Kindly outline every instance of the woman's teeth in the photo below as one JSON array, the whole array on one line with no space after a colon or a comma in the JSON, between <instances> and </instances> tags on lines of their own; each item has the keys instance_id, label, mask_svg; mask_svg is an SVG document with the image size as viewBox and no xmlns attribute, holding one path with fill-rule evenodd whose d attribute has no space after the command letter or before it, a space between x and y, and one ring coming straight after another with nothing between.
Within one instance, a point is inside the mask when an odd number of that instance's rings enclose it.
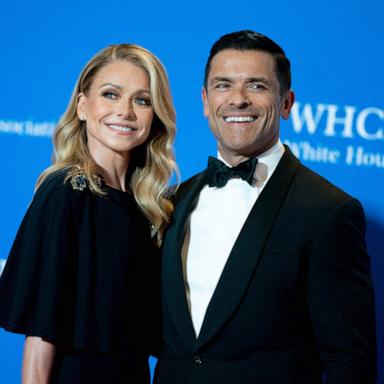
<instances>
[{"instance_id":1,"label":"woman's teeth","mask_svg":"<svg viewBox=\"0 0 384 384\"><path fill-rule=\"evenodd\" d=\"M128 132L136 130L130 127L123 126L111 124L108 125L108 126L113 129L124 132Z\"/></svg>"}]
</instances>

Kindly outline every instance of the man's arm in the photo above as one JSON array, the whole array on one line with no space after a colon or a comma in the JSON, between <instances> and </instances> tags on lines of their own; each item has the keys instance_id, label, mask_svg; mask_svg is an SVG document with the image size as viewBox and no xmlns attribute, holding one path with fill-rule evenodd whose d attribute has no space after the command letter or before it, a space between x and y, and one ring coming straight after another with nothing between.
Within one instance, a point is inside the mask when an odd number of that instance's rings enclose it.
<instances>
[{"instance_id":1,"label":"man's arm","mask_svg":"<svg viewBox=\"0 0 384 384\"><path fill-rule=\"evenodd\" d=\"M22 370L22 384L48 384L49 382L55 356L55 346L39 337L28 336L25 341L24 346Z\"/></svg>"},{"instance_id":2,"label":"man's arm","mask_svg":"<svg viewBox=\"0 0 384 384\"><path fill-rule=\"evenodd\" d=\"M308 288L308 299L313 325L321 358L326 374L326 384L374 384L376 380L376 347L374 301L374 297L370 271L370 259L366 250L365 237L365 219L362 207L356 199L348 199L337 206L328 218L315 245L309 261Z\"/></svg>"}]
</instances>

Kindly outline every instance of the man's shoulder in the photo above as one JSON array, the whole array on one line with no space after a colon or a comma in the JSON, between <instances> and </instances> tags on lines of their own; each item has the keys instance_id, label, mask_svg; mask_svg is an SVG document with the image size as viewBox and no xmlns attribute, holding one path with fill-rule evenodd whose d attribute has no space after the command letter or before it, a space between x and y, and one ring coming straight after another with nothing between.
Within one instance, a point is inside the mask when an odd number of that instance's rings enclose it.
<instances>
[{"instance_id":1,"label":"man's shoulder","mask_svg":"<svg viewBox=\"0 0 384 384\"><path fill-rule=\"evenodd\" d=\"M178 192L184 192L194 185L197 181L198 182L201 177L203 177L205 171L202 171L190 177L186 180L181 183L179 187Z\"/></svg>"},{"instance_id":2,"label":"man's shoulder","mask_svg":"<svg viewBox=\"0 0 384 384\"><path fill-rule=\"evenodd\" d=\"M302 164L300 164L297 175L298 181L301 187L306 193L311 194L317 194L322 197L326 199L332 199L341 200L350 199L351 197L348 193L338 186L323 176L313 170Z\"/></svg>"},{"instance_id":3,"label":"man's shoulder","mask_svg":"<svg viewBox=\"0 0 384 384\"><path fill-rule=\"evenodd\" d=\"M188 191L203 177L204 171L202 171L192 176L178 185L174 185L169 188L166 194L166 197L170 199L175 203L183 197L187 191Z\"/></svg>"},{"instance_id":4,"label":"man's shoulder","mask_svg":"<svg viewBox=\"0 0 384 384\"><path fill-rule=\"evenodd\" d=\"M290 197L291 197L290 202L294 202L297 212L301 212L301 216L311 215L313 220L316 221L315 217L328 217L341 209L340 213L351 209L355 212L359 212L359 216L363 210L361 204L357 199L316 172L303 165L300 165L292 187Z\"/></svg>"},{"instance_id":5,"label":"man's shoulder","mask_svg":"<svg viewBox=\"0 0 384 384\"><path fill-rule=\"evenodd\" d=\"M326 199L340 199L342 200L351 198L351 196L341 188L326 178L302 163L291 151L288 146L285 146L286 150L281 162L284 168L287 167L296 168L293 184L297 192L301 192L307 195L316 195L321 196Z\"/></svg>"}]
</instances>

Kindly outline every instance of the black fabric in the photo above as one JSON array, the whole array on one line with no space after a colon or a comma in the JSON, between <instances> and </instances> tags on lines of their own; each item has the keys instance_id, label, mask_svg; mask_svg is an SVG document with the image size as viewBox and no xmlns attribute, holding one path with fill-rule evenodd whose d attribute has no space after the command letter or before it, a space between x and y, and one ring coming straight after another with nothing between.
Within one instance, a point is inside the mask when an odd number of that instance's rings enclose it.
<instances>
[{"instance_id":1,"label":"black fabric","mask_svg":"<svg viewBox=\"0 0 384 384\"><path fill-rule=\"evenodd\" d=\"M52 373L50 382L57 384L125 384L129 383L138 384L148 384L150 380L150 375L147 362L142 359L137 359L133 355L85 351L80 350L62 355L58 355Z\"/></svg>"},{"instance_id":2,"label":"black fabric","mask_svg":"<svg viewBox=\"0 0 384 384\"><path fill-rule=\"evenodd\" d=\"M369 258L364 240L365 226L364 212L359 202L302 165L286 146L284 155L250 212L234 244L207 309L199 335L195 335L185 292L181 254L186 225L205 184L205 173L200 173L181 185L174 198L176 203L173 218L163 243L162 262L163 332L164 344L156 369L155 384L322 384L324 375L326 384L374 384L376 380L376 346L374 300Z\"/></svg>"},{"instance_id":3,"label":"black fabric","mask_svg":"<svg viewBox=\"0 0 384 384\"><path fill-rule=\"evenodd\" d=\"M55 344L60 357L81 350L129 356L129 360L140 361L145 368L142 375L147 376L147 361L150 351L157 348L159 318L158 281L158 253L150 238L149 224L139 210L131 194L108 188L106 197L97 196L87 188L82 191L74 190L69 181L64 185L65 172L58 172L47 179L37 191L20 227L0 280L0 325L7 330L32 336L39 336ZM127 369L125 379L131 378Z\"/></svg>"},{"instance_id":4,"label":"black fabric","mask_svg":"<svg viewBox=\"0 0 384 384\"><path fill-rule=\"evenodd\" d=\"M229 167L221 161L219 159L209 156L208 161L208 167L205 174L207 184L211 187L215 187L220 188L226 185L229 179L233 178L237 176L246 181L251 185L253 180L255 170L258 160L256 157L247 160L241 163L234 167Z\"/></svg>"}]
</instances>

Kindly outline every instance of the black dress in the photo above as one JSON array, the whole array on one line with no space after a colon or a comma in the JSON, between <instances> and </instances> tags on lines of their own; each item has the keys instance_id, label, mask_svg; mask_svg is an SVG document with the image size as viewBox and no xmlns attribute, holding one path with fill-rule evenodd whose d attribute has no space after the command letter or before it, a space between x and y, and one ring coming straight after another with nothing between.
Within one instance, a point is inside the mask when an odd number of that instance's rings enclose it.
<instances>
[{"instance_id":1,"label":"black dress","mask_svg":"<svg viewBox=\"0 0 384 384\"><path fill-rule=\"evenodd\" d=\"M148 355L157 348L159 322L158 255L150 236L149 224L138 208L131 194L104 186L107 196L102 198L89 190L85 177L79 176L64 183L66 172L62 171L50 176L38 189L20 227L0 281L0 326L10 331L40 337L55 344L57 353L50 383L115 383L149 383Z\"/></svg>"}]
</instances>

